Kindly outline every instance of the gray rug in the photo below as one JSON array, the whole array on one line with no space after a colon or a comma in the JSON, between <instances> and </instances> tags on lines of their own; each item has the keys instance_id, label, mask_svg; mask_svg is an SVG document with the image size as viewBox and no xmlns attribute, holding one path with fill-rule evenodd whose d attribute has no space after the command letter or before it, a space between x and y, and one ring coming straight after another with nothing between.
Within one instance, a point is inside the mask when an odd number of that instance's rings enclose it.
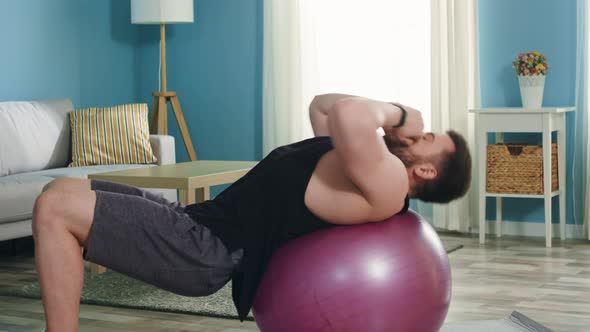
<instances>
[{"instance_id":1,"label":"gray rug","mask_svg":"<svg viewBox=\"0 0 590 332\"><path fill-rule=\"evenodd\" d=\"M554 331L533 320L533 319L517 311L513 311L508 317L498 320L471 321L457 322L445 324L439 332L554 332Z\"/></svg>"},{"instance_id":2,"label":"gray rug","mask_svg":"<svg viewBox=\"0 0 590 332\"><path fill-rule=\"evenodd\" d=\"M127 277L115 272L110 271L97 276L86 272L81 303L107 306L150 310L226 318L238 319L232 300L230 283L212 296L196 298L180 296ZM10 288L0 288L0 295L4 295L29 298L40 299L40 288L38 282L28 285ZM464 247L457 243L444 241L445 249L449 253ZM250 313L248 320L254 320Z\"/></svg>"},{"instance_id":3,"label":"gray rug","mask_svg":"<svg viewBox=\"0 0 590 332\"><path fill-rule=\"evenodd\" d=\"M80 303L107 306L150 310L227 318L238 318L232 300L230 283L216 293L207 297L187 297L174 294L112 271L99 275L86 273L82 295ZM4 295L29 298L40 299L40 287L38 282L18 287L0 289L0 295ZM253 320L250 314L249 320Z\"/></svg>"}]
</instances>

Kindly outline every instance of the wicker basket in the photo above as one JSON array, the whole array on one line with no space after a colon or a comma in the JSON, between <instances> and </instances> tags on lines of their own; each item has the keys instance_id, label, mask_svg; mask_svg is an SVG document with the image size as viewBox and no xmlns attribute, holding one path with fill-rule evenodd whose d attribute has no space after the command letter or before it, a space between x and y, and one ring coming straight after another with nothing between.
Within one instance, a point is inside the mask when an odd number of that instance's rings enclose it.
<instances>
[{"instance_id":1,"label":"wicker basket","mask_svg":"<svg viewBox=\"0 0 590 332\"><path fill-rule=\"evenodd\" d=\"M543 175L543 150L541 146L534 146L522 144L504 144L500 143L487 146L487 192L494 193L529 194L544 194ZM558 181L557 144L551 144L552 163L552 171L551 182L553 191L558 190Z\"/></svg>"}]
</instances>

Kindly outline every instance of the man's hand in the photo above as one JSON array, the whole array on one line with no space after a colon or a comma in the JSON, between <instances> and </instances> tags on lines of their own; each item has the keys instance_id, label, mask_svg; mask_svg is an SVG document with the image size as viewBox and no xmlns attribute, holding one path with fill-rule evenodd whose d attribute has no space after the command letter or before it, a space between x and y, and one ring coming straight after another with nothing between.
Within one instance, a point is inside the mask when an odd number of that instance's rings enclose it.
<instances>
[{"instance_id":1,"label":"man's hand","mask_svg":"<svg viewBox=\"0 0 590 332\"><path fill-rule=\"evenodd\" d=\"M421 113L417 110L411 107L399 104L400 103L393 103L393 104L406 110L406 116L405 121L402 127L397 128L391 127L383 128L386 135L390 137L394 140L399 141L406 145L411 145L418 139L423 135L424 125Z\"/></svg>"}]
</instances>

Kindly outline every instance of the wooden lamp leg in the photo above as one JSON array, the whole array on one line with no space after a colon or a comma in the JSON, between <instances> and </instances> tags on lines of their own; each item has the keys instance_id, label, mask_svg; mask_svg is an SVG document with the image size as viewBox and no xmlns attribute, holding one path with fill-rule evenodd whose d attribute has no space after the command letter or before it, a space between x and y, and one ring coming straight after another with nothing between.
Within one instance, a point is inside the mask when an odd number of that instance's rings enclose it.
<instances>
[{"instance_id":1,"label":"wooden lamp leg","mask_svg":"<svg viewBox=\"0 0 590 332\"><path fill-rule=\"evenodd\" d=\"M160 24L160 35L161 41L160 45L161 63L161 92L153 92L154 102L153 106L154 112L152 116L150 127L150 132L162 135L167 135L167 101L170 100L186 148L191 161L197 160L197 158L182 112L176 93L167 91L166 64L166 41L165 24Z\"/></svg>"},{"instance_id":2,"label":"wooden lamp leg","mask_svg":"<svg viewBox=\"0 0 590 332\"><path fill-rule=\"evenodd\" d=\"M170 98L173 110L183 138L184 143L188 153L191 161L197 160L197 158L188 130L186 123L183 116L182 110L179 103L178 99L179 98L175 95Z\"/></svg>"},{"instance_id":3,"label":"wooden lamp leg","mask_svg":"<svg viewBox=\"0 0 590 332\"><path fill-rule=\"evenodd\" d=\"M152 108L152 112L150 120L150 133L152 134L156 134L157 132L157 128L158 110L158 106L159 104L158 97L154 95L154 99Z\"/></svg>"},{"instance_id":4,"label":"wooden lamp leg","mask_svg":"<svg viewBox=\"0 0 590 332\"><path fill-rule=\"evenodd\" d=\"M160 135L166 135L168 134L167 127L167 107L166 98L162 96L158 96L158 116L157 123L158 121L157 129L157 133Z\"/></svg>"}]
</instances>

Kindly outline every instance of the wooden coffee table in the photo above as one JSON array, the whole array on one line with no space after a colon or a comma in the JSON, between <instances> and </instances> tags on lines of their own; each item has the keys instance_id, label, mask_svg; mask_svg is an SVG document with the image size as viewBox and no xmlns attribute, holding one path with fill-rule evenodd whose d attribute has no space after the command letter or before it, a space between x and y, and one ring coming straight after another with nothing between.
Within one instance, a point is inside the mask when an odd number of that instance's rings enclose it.
<instances>
[{"instance_id":1,"label":"wooden coffee table","mask_svg":"<svg viewBox=\"0 0 590 332\"><path fill-rule=\"evenodd\" d=\"M210 187L216 185L231 183L245 175L258 162L242 161L223 161L201 160L188 162L110 172L92 174L88 175L88 179L98 179L122 183L144 188L178 189L179 193L179 201L185 204L191 204L210 199Z\"/></svg>"},{"instance_id":2,"label":"wooden coffee table","mask_svg":"<svg viewBox=\"0 0 590 332\"><path fill-rule=\"evenodd\" d=\"M127 184L144 188L178 189L179 193L179 201L186 205L210 199L210 186L233 183L247 173L258 162L242 161L224 161L200 160L166 165L92 174L87 175L89 179L98 179ZM91 263L91 272L96 273L106 272L106 268Z\"/></svg>"}]
</instances>

